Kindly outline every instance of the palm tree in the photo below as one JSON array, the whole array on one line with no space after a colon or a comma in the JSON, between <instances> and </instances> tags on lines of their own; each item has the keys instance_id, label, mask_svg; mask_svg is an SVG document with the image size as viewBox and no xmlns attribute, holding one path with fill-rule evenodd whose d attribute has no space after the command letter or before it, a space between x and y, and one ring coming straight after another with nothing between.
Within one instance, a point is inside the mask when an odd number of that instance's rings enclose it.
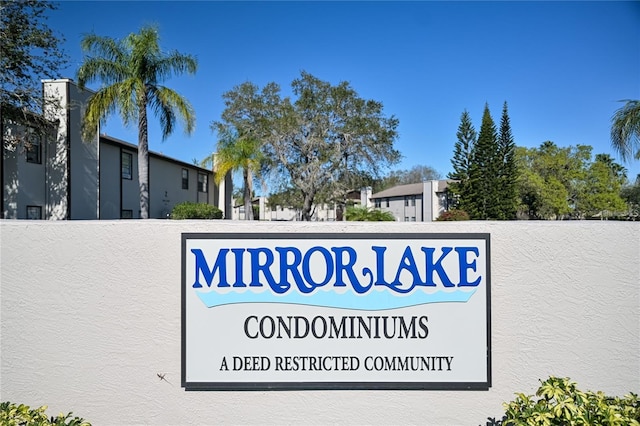
<instances>
[{"instance_id":1,"label":"palm tree","mask_svg":"<svg viewBox=\"0 0 640 426\"><path fill-rule=\"evenodd\" d=\"M236 132L228 130L220 131L221 138L218 144L218 151L205 159L200 163L202 167L212 166L214 171L214 181L219 185L224 179L227 174L238 170L242 170L244 195L245 215L245 220L253 220L252 198L253 190L253 179L254 175L258 175L264 162L264 156L261 150L261 142L252 136L239 136Z\"/></svg>"},{"instance_id":2,"label":"palm tree","mask_svg":"<svg viewBox=\"0 0 640 426\"><path fill-rule=\"evenodd\" d=\"M624 106L617 110L612 118L611 136L612 146L620 155L624 162L632 157L640 161L640 100L626 100Z\"/></svg>"},{"instance_id":3,"label":"palm tree","mask_svg":"<svg viewBox=\"0 0 640 426\"><path fill-rule=\"evenodd\" d=\"M104 84L88 101L83 121L83 134L86 138L95 137L98 127L111 113L118 111L124 124L128 125L137 120L138 132L138 167L140 194L140 210L141 218L145 219L149 217L149 202L148 107L159 117L163 140L172 133L177 118L182 120L186 133L190 134L195 126L195 114L190 103L175 91L159 84L171 76L185 73L194 74L197 68L197 62L194 57L176 52L163 53L159 46L159 36L156 28L147 26L142 28L139 33L132 33L120 41L92 34L85 36L80 43L87 55L77 74L78 84L82 89L86 84L98 80Z\"/></svg>"}]
</instances>

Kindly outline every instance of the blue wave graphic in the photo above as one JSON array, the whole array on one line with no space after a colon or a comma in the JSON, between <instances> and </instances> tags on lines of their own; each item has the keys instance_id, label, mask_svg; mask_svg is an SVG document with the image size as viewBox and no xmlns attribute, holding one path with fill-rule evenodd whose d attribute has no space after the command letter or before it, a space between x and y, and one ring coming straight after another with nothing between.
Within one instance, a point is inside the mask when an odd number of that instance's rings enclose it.
<instances>
[{"instance_id":1,"label":"blue wave graphic","mask_svg":"<svg viewBox=\"0 0 640 426\"><path fill-rule=\"evenodd\" d=\"M330 291L320 291L310 295L305 295L295 292L279 295L266 291L259 293L248 291L242 293L232 292L221 294L212 291L208 292L196 291L201 301L209 308L231 304L248 303L269 303L290 304L371 311L388 310L432 303L451 302L467 302L478 288L475 288L471 291L457 291L451 292L439 291L432 293L428 293L421 291L415 291L408 295L396 296L386 291L373 291L360 296L352 292L340 294Z\"/></svg>"}]
</instances>

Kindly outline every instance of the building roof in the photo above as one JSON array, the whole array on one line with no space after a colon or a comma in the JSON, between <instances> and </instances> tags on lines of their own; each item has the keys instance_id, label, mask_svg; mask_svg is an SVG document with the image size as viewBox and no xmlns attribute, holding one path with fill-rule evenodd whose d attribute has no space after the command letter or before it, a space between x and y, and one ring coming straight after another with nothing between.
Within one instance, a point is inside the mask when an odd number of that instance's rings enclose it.
<instances>
[{"instance_id":1,"label":"building roof","mask_svg":"<svg viewBox=\"0 0 640 426\"><path fill-rule=\"evenodd\" d=\"M449 179L447 180L441 180L437 181L438 183L437 193L438 192L442 192L449 188L450 183L456 182L456 180Z\"/></svg>"},{"instance_id":2,"label":"building roof","mask_svg":"<svg viewBox=\"0 0 640 426\"><path fill-rule=\"evenodd\" d=\"M154 157L162 159L166 161L174 163L194 169L197 169L203 172L207 172L211 175L212 170L201 167L196 164L191 164L165 155L154 151L149 151L150 157ZM123 147L129 150L137 152L138 150L138 146L129 142L124 141L120 139L104 134L100 134L100 141L114 145Z\"/></svg>"},{"instance_id":3,"label":"building roof","mask_svg":"<svg viewBox=\"0 0 640 426\"><path fill-rule=\"evenodd\" d=\"M412 184L401 185L386 189L377 193L371 195L371 199L380 198L387 198L404 196L409 195L421 195L423 192L423 183L414 183Z\"/></svg>"},{"instance_id":4,"label":"building roof","mask_svg":"<svg viewBox=\"0 0 640 426\"><path fill-rule=\"evenodd\" d=\"M369 198L373 199L384 198L400 197L410 195L423 195L424 182L416 183L396 186L391 188L389 188L374 194ZM450 182L453 182L450 180L437 180L436 192L442 192L447 189Z\"/></svg>"}]
</instances>

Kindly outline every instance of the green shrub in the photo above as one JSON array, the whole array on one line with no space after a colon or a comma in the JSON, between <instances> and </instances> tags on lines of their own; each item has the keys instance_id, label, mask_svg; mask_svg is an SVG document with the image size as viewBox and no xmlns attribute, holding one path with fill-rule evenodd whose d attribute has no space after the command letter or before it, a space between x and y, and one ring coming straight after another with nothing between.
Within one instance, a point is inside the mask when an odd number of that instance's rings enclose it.
<instances>
[{"instance_id":1,"label":"green shrub","mask_svg":"<svg viewBox=\"0 0 640 426\"><path fill-rule=\"evenodd\" d=\"M61 415L48 417L45 412L48 406L43 406L38 408L32 409L28 406L23 404L16 405L15 403L3 402L0 405L0 425L7 426L91 426L90 423L79 417L73 417L71 412L65 415Z\"/></svg>"},{"instance_id":2,"label":"green shrub","mask_svg":"<svg viewBox=\"0 0 640 426\"><path fill-rule=\"evenodd\" d=\"M463 210L454 209L442 213L436 220L439 221L459 221L470 220L468 213Z\"/></svg>"},{"instance_id":3,"label":"green shrub","mask_svg":"<svg viewBox=\"0 0 640 426\"><path fill-rule=\"evenodd\" d=\"M175 205L171 214L171 219L222 219L223 215L222 211L215 206L204 203L183 202Z\"/></svg>"},{"instance_id":4,"label":"green shrub","mask_svg":"<svg viewBox=\"0 0 640 426\"><path fill-rule=\"evenodd\" d=\"M609 397L601 392L582 391L577 388L576 383L567 378L558 378L552 376L542 383L535 395L516 394L516 399L503 405L506 411L502 421L487 424L502 424L503 426L532 425L558 426L563 425L631 425L640 426L640 400L637 395L631 393L622 398L616 397Z\"/></svg>"},{"instance_id":5,"label":"green shrub","mask_svg":"<svg viewBox=\"0 0 640 426\"><path fill-rule=\"evenodd\" d=\"M387 211L383 211L379 209L371 209L364 206L349 206L346 211L346 221L395 221L395 218L391 212Z\"/></svg>"}]
</instances>

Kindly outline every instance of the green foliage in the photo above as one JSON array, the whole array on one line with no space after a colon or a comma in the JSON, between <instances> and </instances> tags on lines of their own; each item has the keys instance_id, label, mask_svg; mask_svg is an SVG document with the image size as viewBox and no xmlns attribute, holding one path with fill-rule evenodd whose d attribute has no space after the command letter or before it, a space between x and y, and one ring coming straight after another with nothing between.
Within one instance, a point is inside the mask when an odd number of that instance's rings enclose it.
<instances>
[{"instance_id":1,"label":"green foliage","mask_svg":"<svg viewBox=\"0 0 640 426\"><path fill-rule=\"evenodd\" d=\"M220 209L215 206L204 203L184 202L175 205L172 211L171 216L172 219L222 219L223 213Z\"/></svg>"},{"instance_id":2,"label":"green foliage","mask_svg":"<svg viewBox=\"0 0 640 426\"><path fill-rule=\"evenodd\" d=\"M86 140L95 138L99 125L112 113L118 111L125 126L134 123L138 126L138 173L140 193L140 206L141 218L148 219L149 197L148 119L146 109L151 109L159 118L163 139L172 133L177 119L181 119L187 134L191 133L195 126L195 113L189 102L173 90L160 84L174 74L190 73L195 74L198 64L194 57L174 52L164 53L159 45L159 36L155 27L147 26L141 29L139 33L132 33L120 40L88 34L81 41L82 48L87 54L77 73L78 85L83 89L86 84L96 81L102 82L101 88L90 97L83 118L83 135Z\"/></svg>"},{"instance_id":3,"label":"green foliage","mask_svg":"<svg viewBox=\"0 0 640 426\"><path fill-rule=\"evenodd\" d=\"M488 105L485 105L482 121L477 141L473 149L473 155L469 170L469 192L465 210L468 212L473 219L496 219L494 212L499 199L498 193L499 189L498 182L498 166L497 162L498 148L498 144L497 140L498 136L495 124L491 116Z\"/></svg>"},{"instance_id":4,"label":"green foliage","mask_svg":"<svg viewBox=\"0 0 640 426\"><path fill-rule=\"evenodd\" d=\"M518 177L515 155L516 147L512 135L506 101L503 107L499 133L491 116L488 105L485 105L480 131L477 135L466 110L462 113L452 160L453 172L447 176L453 180L449 186L457 202L457 207L467 212L472 219L486 219L511 220L516 218L518 196L516 184Z\"/></svg>"},{"instance_id":5,"label":"green foliage","mask_svg":"<svg viewBox=\"0 0 640 426\"><path fill-rule=\"evenodd\" d=\"M47 13L57 9L56 5L48 1L36 0L0 0L0 71L0 104L3 119L26 125L37 133L44 136L50 129L51 123L41 114L46 110L53 110L60 107L59 102L48 97L43 98L41 80L57 78L60 70L67 62L67 57L60 46L65 40L46 25ZM17 132L3 135L5 144L14 147L21 143L26 146L29 142L27 132Z\"/></svg>"},{"instance_id":6,"label":"green foliage","mask_svg":"<svg viewBox=\"0 0 640 426\"><path fill-rule=\"evenodd\" d=\"M637 221L640 216L640 175L638 175L634 185L628 185L622 188L621 192L621 196L627 204L628 208L628 214L630 218L634 218L632 219Z\"/></svg>"},{"instance_id":7,"label":"green foliage","mask_svg":"<svg viewBox=\"0 0 640 426\"><path fill-rule=\"evenodd\" d=\"M470 220L469 214L463 210L457 209L453 209L442 213L436 220L439 221L461 221Z\"/></svg>"},{"instance_id":8,"label":"green foliage","mask_svg":"<svg viewBox=\"0 0 640 426\"><path fill-rule=\"evenodd\" d=\"M626 179L626 172L624 168L613 161L613 159L607 154L597 154L594 162L590 164L585 179L580 186L579 198L575 201L575 210L582 216L588 217L599 216L603 217L615 215L617 212L626 211L626 206L624 200L620 197L622 187Z\"/></svg>"},{"instance_id":9,"label":"green foliage","mask_svg":"<svg viewBox=\"0 0 640 426\"><path fill-rule=\"evenodd\" d=\"M67 414L60 414L57 416L48 417L46 413L47 406L32 409L28 406L23 404L17 404L9 402L2 402L0 405L0 424L8 426L90 426L90 423L81 418L73 416L71 412Z\"/></svg>"},{"instance_id":10,"label":"green foliage","mask_svg":"<svg viewBox=\"0 0 640 426\"><path fill-rule=\"evenodd\" d=\"M485 105L480 131L477 135L466 110L462 113L452 160L453 172L447 176L454 181L449 185L459 208L469 213L472 219L487 219L510 220L516 218L517 196L516 186L517 170L515 159L515 145L511 131L506 102L504 103L499 134L491 116L488 105Z\"/></svg>"},{"instance_id":11,"label":"green foliage","mask_svg":"<svg viewBox=\"0 0 640 426\"><path fill-rule=\"evenodd\" d=\"M448 175L448 179L452 179L455 181L450 183L449 187L452 192L459 199L459 208L463 209L471 207L472 200L470 194L469 174L473 158L473 149L477 139L477 135L467 110L463 111L457 133L457 141L454 147L454 154L451 161L453 168L453 172Z\"/></svg>"},{"instance_id":12,"label":"green foliage","mask_svg":"<svg viewBox=\"0 0 640 426\"><path fill-rule=\"evenodd\" d=\"M41 79L47 79L56 78L61 67L66 64L67 58L60 47L64 39L52 31L46 24L47 12L57 9L56 5L48 1L36 0L0 0L0 76L0 104L13 106L15 112L24 111L41 112L42 104L42 94ZM4 110L3 115L8 113Z\"/></svg>"},{"instance_id":13,"label":"green foliage","mask_svg":"<svg viewBox=\"0 0 640 426\"><path fill-rule=\"evenodd\" d=\"M526 395L522 393L518 393L513 401L503 404L506 411L502 424L506 426L525 425L557 426L566 425L631 425L640 426L640 400L637 395L631 393L622 398L616 397L609 397L600 392L582 391L578 389L576 383L566 378L558 378L552 376L542 383L535 395Z\"/></svg>"},{"instance_id":14,"label":"green foliage","mask_svg":"<svg viewBox=\"0 0 640 426\"><path fill-rule=\"evenodd\" d=\"M365 206L351 206L347 207L346 214L346 221L394 221L396 220L392 213L388 211L383 211L379 209L372 209Z\"/></svg>"},{"instance_id":15,"label":"green foliage","mask_svg":"<svg viewBox=\"0 0 640 426\"><path fill-rule=\"evenodd\" d=\"M235 129L227 126L219 126L218 130L220 137L217 148L217 152L203 160L201 164L204 167L210 164L213 165L216 183L219 184L224 180L227 174L240 170L243 177L243 197L246 212L251 210L253 191L253 177L259 175L262 167L265 163L266 159L261 149L261 142L250 134L243 135L239 135ZM253 215L245 215L245 220L253 220Z\"/></svg>"},{"instance_id":16,"label":"green foliage","mask_svg":"<svg viewBox=\"0 0 640 426\"><path fill-rule=\"evenodd\" d=\"M503 107L500 129L498 137L498 148L496 161L497 171L497 199L495 202L492 216L500 220L512 220L516 218L518 201L517 178L518 180L517 165L515 159L515 152L516 148L511 130L506 101Z\"/></svg>"},{"instance_id":17,"label":"green foliage","mask_svg":"<svg viewBox=\"0 0 640 426\"><path fill-rule=\"evenodd\" d=\"M393 148L399 122L395 117L384 117L382 103L361 98L348 82L341 82L336 85L321 80L303 71L300 77L291 83L294 98L281 97L279 85L271 82L261 89L249 82L243 84L224 94L225 107L221 122L213 123L218 130L234 128L242 135L250 135L261 142L261 148L279 182L279 187L291 187L296 189L303 199L301 211L303 220L310 220L312 207L318 201L342 198L366 172L371 176L378 176L380 168L392 165L398 162L401 154Z\"/></svg>"},{"instance_id":18,"label":"green foliage","mask_svg":"<svg viewBox=\"0 0 640 426\"><path fill-rule=\"evenodd\" d=\"M614 161L609 155L597 154L594 162L591 158L591 147L582 145L561 148L548 140L538 148L529 149L520 147L516 150L517 163L519 168L518 190L520 198L519 214L532 219L542 219L585 218L603 216L618 215L628 210L620 194L626 180L625 169Z\"/></svg>"},{"instance_id":19,"label":"green foliage","mask_svg":"<svg viewBox=\"0 0 640 426\"><path fill-rule=\"evenodd\" d=\"M636 100L625 100L625 105L617 110L612 118L611 137L612 146L621 156L623 161L629 160L633 158L640 161L640 101Z\"/></svg>"}]
</instances>

